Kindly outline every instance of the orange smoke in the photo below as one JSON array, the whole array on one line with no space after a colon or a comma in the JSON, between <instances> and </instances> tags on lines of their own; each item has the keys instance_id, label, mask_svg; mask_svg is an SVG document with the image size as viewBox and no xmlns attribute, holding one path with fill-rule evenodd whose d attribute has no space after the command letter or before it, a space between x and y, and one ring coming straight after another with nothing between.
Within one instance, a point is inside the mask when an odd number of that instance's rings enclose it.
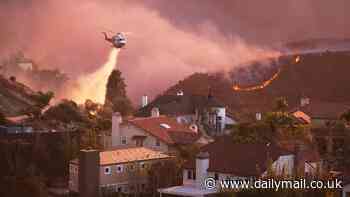
<instances>
[{"instance_id":1,"label":"orange smoke","mask_svg":"<svg viewBox=\"0 0 350 197\"><path fill-rule=\"evenodd\" d=\"M106 86L108 78L108 77L115 67L117 63L117 59L120 49L112 49L109 55L107 62L99 69L93 73L83 76L80 77L77 82L78 82L78 87L74 89L71 95L71 99L80 104L83 103L88 99L98 103L104 103L105 98Z\"/></svg>"}]
</instances>

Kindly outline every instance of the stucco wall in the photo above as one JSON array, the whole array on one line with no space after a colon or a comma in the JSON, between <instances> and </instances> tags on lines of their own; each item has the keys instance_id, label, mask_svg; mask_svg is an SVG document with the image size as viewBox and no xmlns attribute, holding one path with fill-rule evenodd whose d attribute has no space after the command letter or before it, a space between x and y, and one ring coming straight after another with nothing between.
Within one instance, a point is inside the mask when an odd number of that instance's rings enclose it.
<instances>
[{"instance_id":1,"label":"stucco wall","mask_svg":"<svg viewBox=\"0 0 350 197\"><path fill-rule=\"evenodd\" d=\"M167 144L162 141L158 141L160 142L160 146L156 146L157 138L144 131L143 130L138 128L133 125L129 124L123 125L121 125L120 130L121 135L117 140L121 140L121 137L124 136L126 137L127 141L127 145L136 145L136 141L132 139L134 135L135 136L146 136L146 138L143 142L143 147L149 148L155 150L164 152L168 152L169 150L169 148Z\"/></svg>"}]
</instances>

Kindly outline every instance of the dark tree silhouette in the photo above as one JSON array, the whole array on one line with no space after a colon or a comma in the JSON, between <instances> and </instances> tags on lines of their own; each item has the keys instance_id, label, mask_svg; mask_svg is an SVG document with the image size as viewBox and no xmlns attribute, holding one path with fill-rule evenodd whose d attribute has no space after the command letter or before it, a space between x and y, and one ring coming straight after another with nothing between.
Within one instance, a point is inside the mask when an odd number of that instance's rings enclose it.
<instances>
[{"instance_id":1,"label":"dark tree silhouette","mask_svg":"<svg viewBox=\"0 0 350 197\"><path fill-rule=\"evenodd\" d=\"M5 125L7 122L6 118L5 117L5 116L1 110L0 112L0 125Z\"/></svg>"},{"instance_id":2,"label":"dark tree silhouette","mask_svg":"<svg viewBox=\"0 0 350 197\"><path fill-rule=\"evenodd\" d=\"M132 107L131 102L127 96L126 91L126 85L124 81L124 78L122 78L122 73L118 70L113 70L108 79L106 91L105 102L105 107L110 107L114 110L112 111L117 111L121 113L123 115L127 115L131 113L132 111Z\"/></svg>"},{"instance_id":3,"label":"dark tree silhouette","mask_svg":"<svg viewBox=\"0 0 350 197\"><path fill-rule=\"evenodd\" d=\"M49 108L44 114L44 119L51 120L56 120L60 121L64 123L76 122L80 122L83 123L87 121L85 117L80 112L78 106L74 101L68 100L63 100L58 104Z\"/></svg>"}]
</instances>

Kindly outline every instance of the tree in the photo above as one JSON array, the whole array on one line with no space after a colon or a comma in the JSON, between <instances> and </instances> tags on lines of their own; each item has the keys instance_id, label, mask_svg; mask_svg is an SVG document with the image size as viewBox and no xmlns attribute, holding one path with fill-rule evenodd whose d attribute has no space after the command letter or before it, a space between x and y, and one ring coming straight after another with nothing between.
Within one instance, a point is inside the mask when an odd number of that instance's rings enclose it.
<instances>
[{"instance_id":1,"label":"tree","mask_svg":"<svg viewBox=\"0 0 350 197\"><path fill-rule=\"evenodd\" d=\"M5 116L2 112L1 110L0 112L0 125L4 125L7 124L7 121Z\"/></svg>"},{"instance_id":2,"label":"tree","mask_svg":"<svg viewBox=\"0 0 350 197\"><path fill-rule=\"evenodd\" d=\"M38 107L40 107L42 109L49 105L49 104L51 100L54 96L54 93L51 91L47 91L49 92L44 93L40 91L39 90L38 95L35 96L35 97L38 103Z\"/></svg>"},{"instance_id":3,"label":"tree","mask_svg":"<svg viewBox=\"0 0 350 197\"><path fill-rule=\"evenodd\" d=\"M89 149L99 149L101 146L98 140L98 135L96 130L94 129L89 129L83 134L80 145L82 147L80 148Z\"/></svg>"},{"instance_id":4,"label":"tree","mask_svg":"<svg viewBox=\"0 0 350 197\"><path fill-rule=\"evenodd\" d=\"M47 119L52 120L56 120L60 121L64 123L79 122L83 123L87 121L85 117L83 115L79 110L78 106L74 101L68 100L63 100L58 104L49 108L44 114L44 118Z\"/></svg>"},{"instance_id":5,"label":"tree","mask_svg":"<svg viewBox=\"0 0 350 197\"><path fill-rule=\"evenodd\" d=\"M282 112L286 111L288 107L288 103L286 98L284 97L280 97L276 99L275 103L275 107L277 111L281 111Z\"/></svg>"},{"instance_id":6,"label":"tree","mask_svg":"<svg viewBox=\"0 0 350 197\"><path fill-rule=\"evenodd\" d=\"M156 162L151 165L149 170L148 173L148 181L150 189L150 194L154 194L148 196L155 196L156 193L157 195L157 189L162 188L164 188L172 186L180 185L182 181L182 171L180 167L177 162L178 161L172 160L168 160L166 161L162 161Z\"/></svg>"},{"instance_id":7,"label":"tree","mask_svg":"<svg viewBox=\"0 0 350 197\"><path fill-rule=\"evenodd\" d=\"M234 127L232 133L232 138L235 143L240 143L244 144L249 143L266 143L270 141L273 135L266 132L269 131L268 126L263 123L256 123L254 124L240 124Z\"/></svg>"},{"instance_id":8,"label":"tree","mask_svg":"<svg viewBox=\"0 0 350 197\"><path fill-rule=\"evenodd\" d=\"M113 70L108 79L106 90L105 103L105 107L110 107L114 110L112 111L117 111L121 113L123 115L127 115L131 113L132 111L132 107L131 102L127 96L126 91L126 85L124 81L124 78L121 77L122 73L118 70Z\"/></svg>"}]
</instances>

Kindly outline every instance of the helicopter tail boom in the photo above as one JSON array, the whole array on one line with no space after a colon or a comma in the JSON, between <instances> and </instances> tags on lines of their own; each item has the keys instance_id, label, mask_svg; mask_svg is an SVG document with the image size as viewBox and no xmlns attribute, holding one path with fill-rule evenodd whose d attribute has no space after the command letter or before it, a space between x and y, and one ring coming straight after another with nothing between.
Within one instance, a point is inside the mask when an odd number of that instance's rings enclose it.
<instances>
[{"instance_id":1,"label":"helicopter tail boom","mask_svg":"<svg viewBox=\"0 0 350 197\"><path fill-rule=\"evenodd\" d=\"M112 41L110 37L109 39L108 36L106 32L102 32L103 35L104 33L105 40L111 42Z\"/></svg>"}]
</instances>

